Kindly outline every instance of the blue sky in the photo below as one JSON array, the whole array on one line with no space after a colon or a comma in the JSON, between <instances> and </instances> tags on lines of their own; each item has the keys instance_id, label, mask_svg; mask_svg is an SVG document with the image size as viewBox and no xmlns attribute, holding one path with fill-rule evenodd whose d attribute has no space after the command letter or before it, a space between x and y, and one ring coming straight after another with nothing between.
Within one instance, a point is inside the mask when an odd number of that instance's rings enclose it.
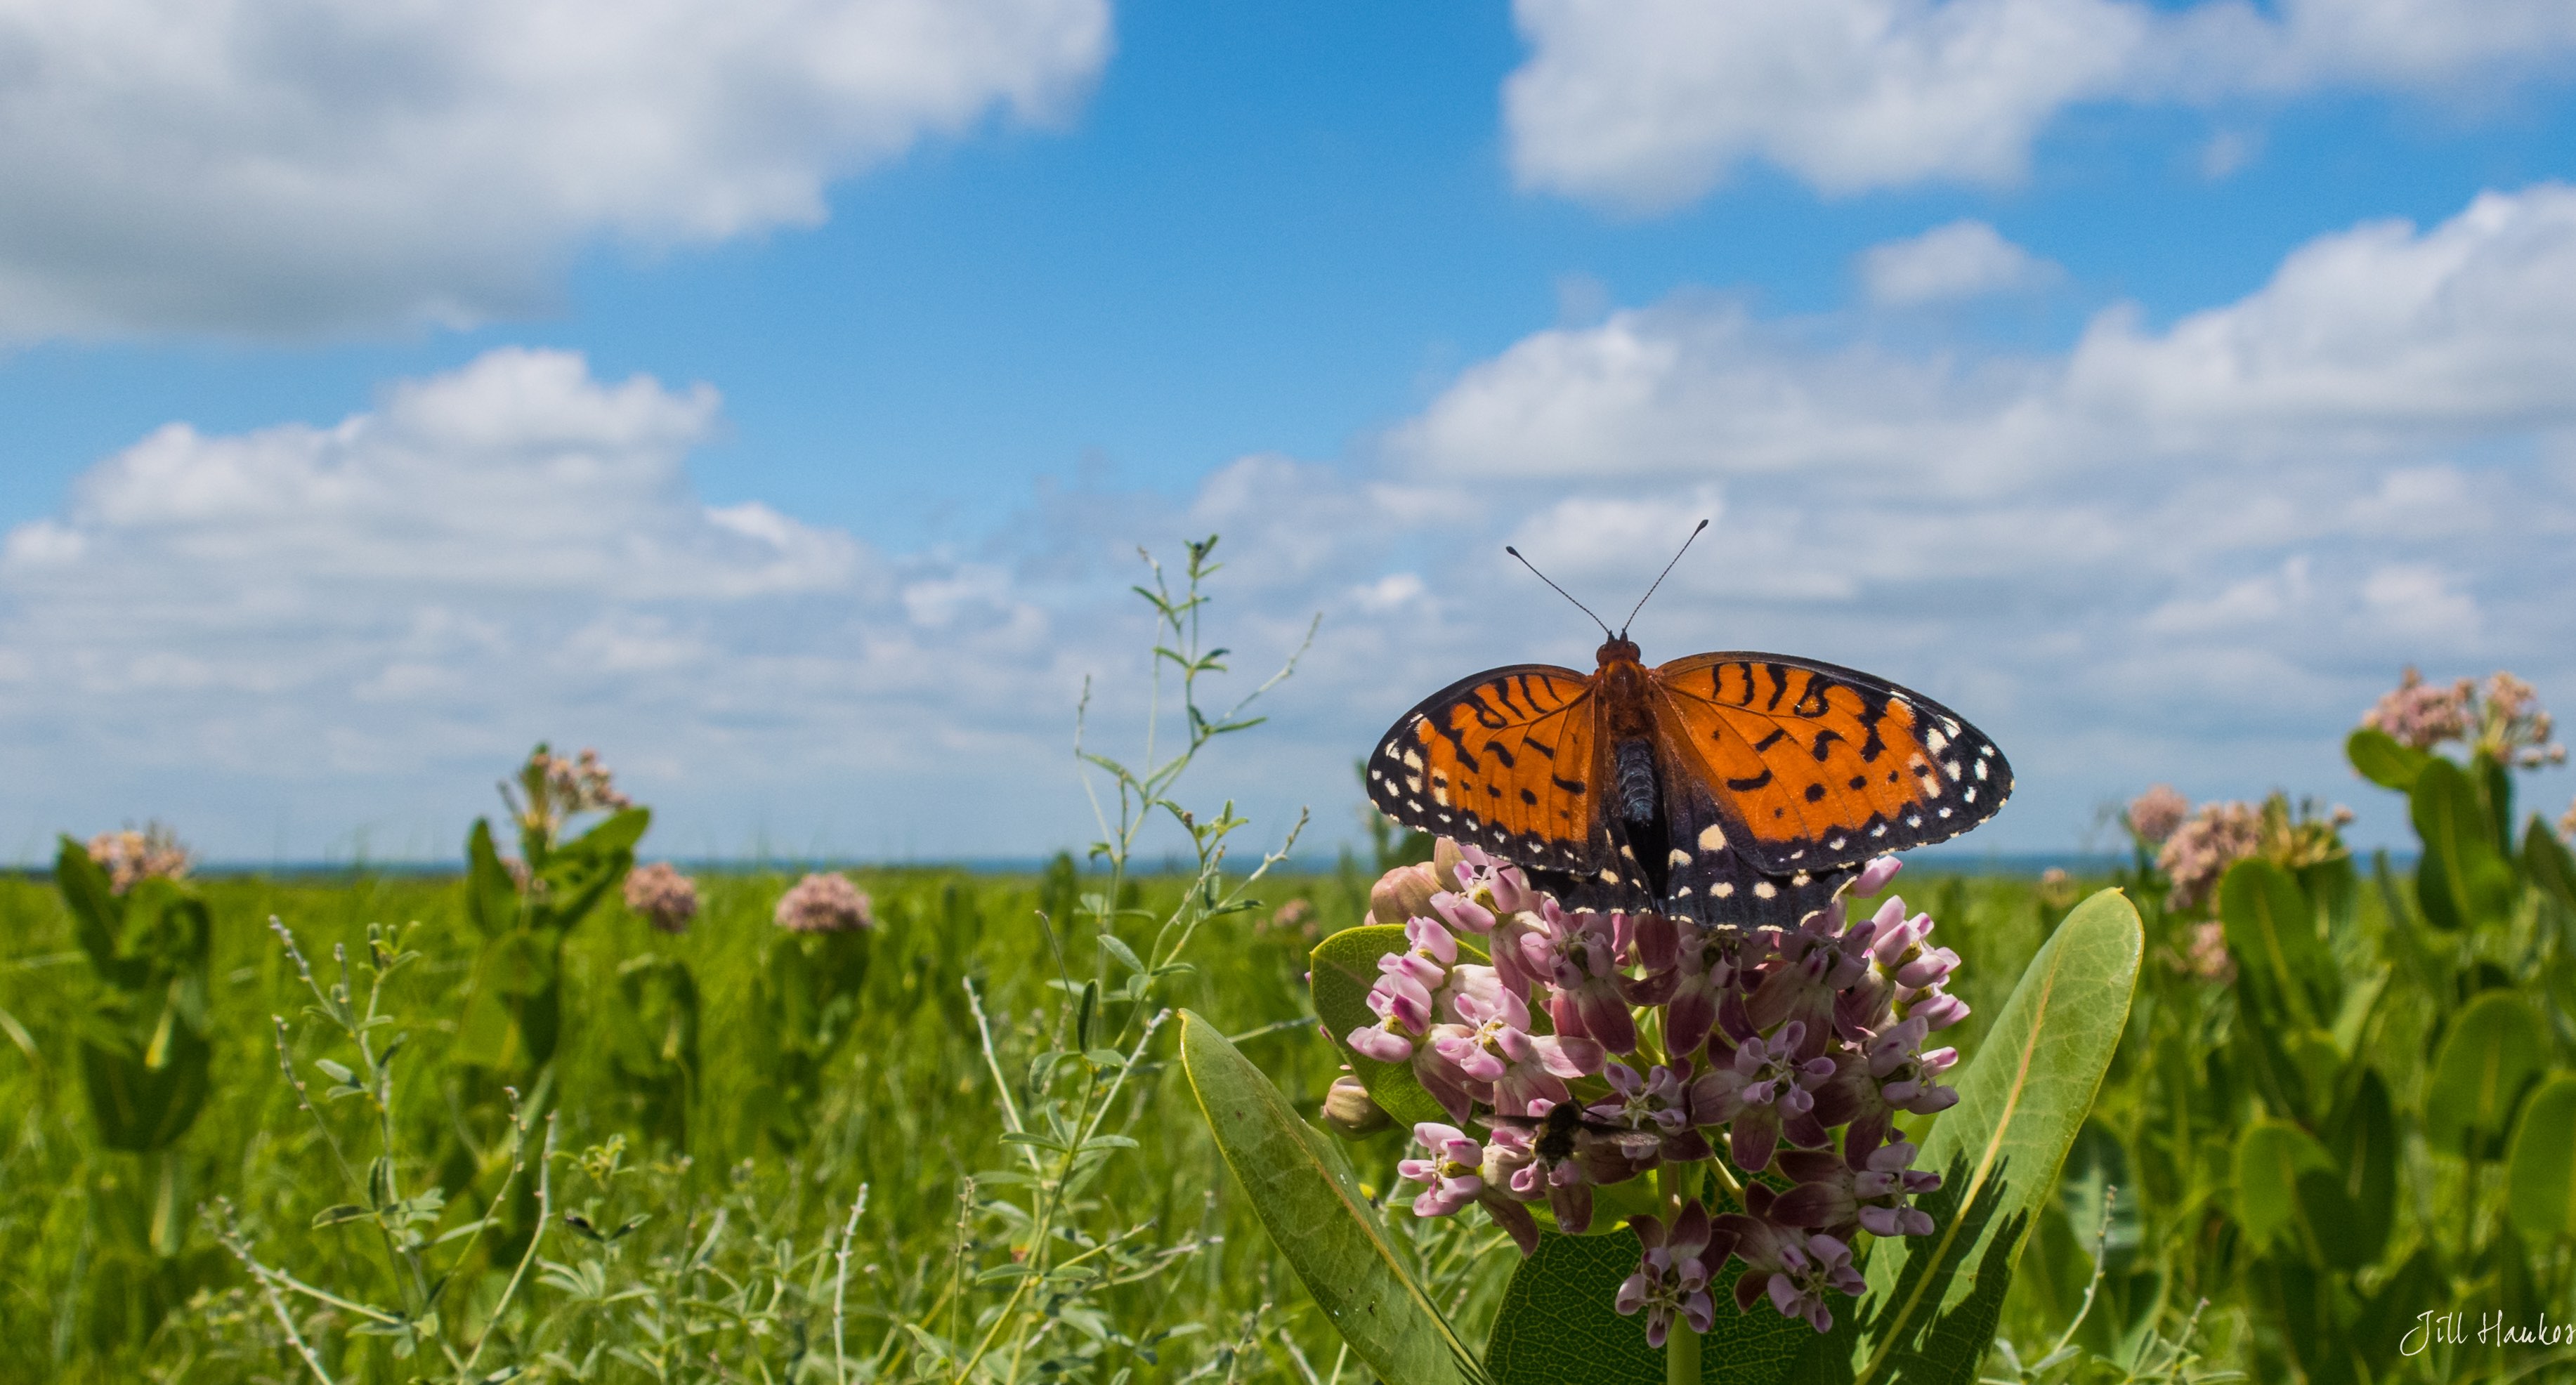
<instances>
[{"instance_id":1,"label":"blue sky","mask_svg":"<svg viewBox=\"0 0 2576 1385\"><path fill-rule=\"evenodd\" d=\"M1836 0L1815 32L1741 6L1265 7L994 0L950 7L789 5L749 30L649 24L554 0L598 37L521 91L480 65L519 20L468 5L419 34L347 28L280 50L255 4L209 28L178 100L118 86L143 30L28 19L22 41L112 75L29 77L0 118L29 205L0 217L0 529L0 846L33 857L51 834L159 815L219 856L444 855L516 746L594 740L663 813L666 851L1021 855L1083 837L1064 736L1083 674L1122 712L1140 671L1121 555L1227 527L1245 648L1280 656L1316 610L1326 624L1276 723L1211 768L1274 827L1303 802L1348 836L1346 766L1396 710L1482 663L1587 655L1578 618L1497 562L1511 540L1605 603L1642 583L1701 511L1720 527L1659 606L1651 658L1717 645L1808 651L1912 682L1984 723L2022 767L2023 800L1975 840L2022 851L2077 846L2099 806L2162 778L2204 797L2287 787L2356 801L2367 837L2398 825L2333 759L2334 739L2405 660L2443 677L2512 665L2563 702L2576 669L2559 615L2575 481L2575 305L2576 20L2563 5L2134 6L2079 0Z\"/></svg>"}]
</instances>

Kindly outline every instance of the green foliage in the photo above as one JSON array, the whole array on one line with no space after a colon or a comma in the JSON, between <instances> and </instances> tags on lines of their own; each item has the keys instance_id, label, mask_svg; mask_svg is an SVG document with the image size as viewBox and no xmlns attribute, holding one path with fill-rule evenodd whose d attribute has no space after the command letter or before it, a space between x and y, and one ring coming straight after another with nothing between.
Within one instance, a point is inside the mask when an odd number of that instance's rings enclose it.
<instances>
[{"instance_id":1,"label":"green foliage","mask_svg":"<svg viewBox=\"0 0 2576 1385\"><path fill-rule=\"evenodd\" d=\"M2552 1045L2544 1022L2527 1001L2510 992L2492 991L2477 996L2455 1021L2443 1039L2433 1067L2424 1109L2426 1138L2437 1149L2493 1158L2502 1152L2502 1142L2522 1093L2548 1068Z\"/></svg>"},{"instance_id":2,"label":"green foliage","mask_svg":"<svg viewBox=\"0 0 2576 1385\"><path fill-rule=\"evenodd\" d=\"M1809 1347L1801 1381L1967 1382L1995 1333L2016 1262L2035 1223L2055 1198L2059 1169L2084 1123L2125 1029L2143 950L2140 917L2124 895L2105 890L2073 909L2033 959L1955 1082L1960 1103L1935 1119L1918 1164L1942 1173L1943 1187L1917 1202L1936 1223L1932 1236L1879 1241L1868 1262L1868 1292L1828 1336Z\"/></svg>"},{"instance_id":3,"label":"green foliage","mask_svg":"<svg viewBox=\"0 0 2576 1385\"><path fill-rule=\"evenodd\" d=\"M1272 1239L1360 1359L1386 1379L1432 1385L1483 1380L1476 1353L1432 1304L1332 1139L1299 1118L1266 1077L1203 1018L1183 1013L1182 1056L1192 1085L1221 1152Z\"/></svg>"},{"instance_id":4,"label":"green foliage","mask_svg":"<svg viewBox=\"0 0 2576 1385\"><path fill-rule=\"evenodd\" d=\"M1612 1306L1619 1283L1639 1267L1638 1245L1632 1235L1570 1237L1547 1233L1536 1254L1516 1267L1488 1347L1487 1365L1497 1385L1544 1385L1573 1380L1660 1385L1667 1380L1666 1352L1647 1346L1643 1315L1620 1316ZM1699 1338L1701 1379L1715 1385L1773 1385L1786 1379L1815 1335L1804 1322L1786 1319L1764 1307L1739 1315L1728 1296L1732 1276L1721 1276L1713 1291L1720 1304L1714 1329Z\"/></svg>"},{"instance_id":5,"label":"green foliage","mask_svg":"<svg viewBox=\"0 0 2576 1385\"><path fill-rule=\"evenodd\" d=\"M2513 1227L2525 1241L2537 1247L2576 1240L2576 1073L2554 1073L2535 1090L2523 1110L2510 1153L2506 1205Z\"/></svg>"}]
</instances>

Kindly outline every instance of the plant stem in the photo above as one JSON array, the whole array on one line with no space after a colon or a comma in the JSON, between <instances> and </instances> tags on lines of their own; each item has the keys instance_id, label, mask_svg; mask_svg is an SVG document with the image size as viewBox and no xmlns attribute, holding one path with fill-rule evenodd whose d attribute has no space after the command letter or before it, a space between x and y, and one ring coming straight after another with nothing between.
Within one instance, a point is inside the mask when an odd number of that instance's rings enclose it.
<instances>
[{"instance_id":1,"label":"plant stem","mask_svg":"<svg viewBox=\"0 0 2576 1385\"><path fill-rule=\"evenodd\" d=\"M1685 1318L1677 1315L1670 1325L1665 1347L1665 1385L1698 1385L1702 1377L1700 1337ZM1681 1206L1697 1194L1689 1185L1689 1168L1668 1164L1657 1173L1665 1216L1676 1217Z\"/></svg>"}]
</instances>

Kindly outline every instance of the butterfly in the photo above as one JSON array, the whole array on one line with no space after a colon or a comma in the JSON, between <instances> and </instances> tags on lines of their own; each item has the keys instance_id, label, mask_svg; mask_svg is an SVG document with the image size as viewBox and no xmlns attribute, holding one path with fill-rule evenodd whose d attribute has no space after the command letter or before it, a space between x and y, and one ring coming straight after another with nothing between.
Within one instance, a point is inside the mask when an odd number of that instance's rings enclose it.
<instances>
[{"instance_id":1,"label":"butterfly","mask_svg":"<svg viewBox=\"0 0 2576 1385\"><path fill-rule=\"evenodd\" d=\"M1791 926L1825 905L1869 859L1955 837L1995 815L2013 788L2011 767L1990 739L1933 699L1866 673L1803 657L1740 651L1700 653L1648 668L1637 644L1605 624L1593 674L1542 663L1490 668L1440 690L1397 719L1365 763L1371 801L1398 824L1475 846L1528 872L1533 884L1569 907L1655 911L1736 927Z\"/></svg>"}]
</instances>

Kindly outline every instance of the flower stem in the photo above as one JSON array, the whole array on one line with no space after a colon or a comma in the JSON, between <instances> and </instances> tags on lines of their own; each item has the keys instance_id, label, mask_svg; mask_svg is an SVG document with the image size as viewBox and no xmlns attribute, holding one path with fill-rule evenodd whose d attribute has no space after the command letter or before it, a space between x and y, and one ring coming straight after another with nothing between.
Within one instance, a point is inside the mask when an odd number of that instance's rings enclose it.
<instances>
[{"instance_id":1,"label":"flower stem","mask_svg":"<svg viewBox=\"0 0 2576 1385\"><path fill-rule=\"evenodd\" d=\"M1670 1325L1665 1347L1665 1385L1698 1385L1702 1378L1700 1337L1685 1317L1677 1315ZM1656 1174L1667 1217L1675 1215L1686 1200L1697 1196L1697 1190L1690 1186L1689 1167L1667 1163Z\"/></svg>"}]
</instances>

